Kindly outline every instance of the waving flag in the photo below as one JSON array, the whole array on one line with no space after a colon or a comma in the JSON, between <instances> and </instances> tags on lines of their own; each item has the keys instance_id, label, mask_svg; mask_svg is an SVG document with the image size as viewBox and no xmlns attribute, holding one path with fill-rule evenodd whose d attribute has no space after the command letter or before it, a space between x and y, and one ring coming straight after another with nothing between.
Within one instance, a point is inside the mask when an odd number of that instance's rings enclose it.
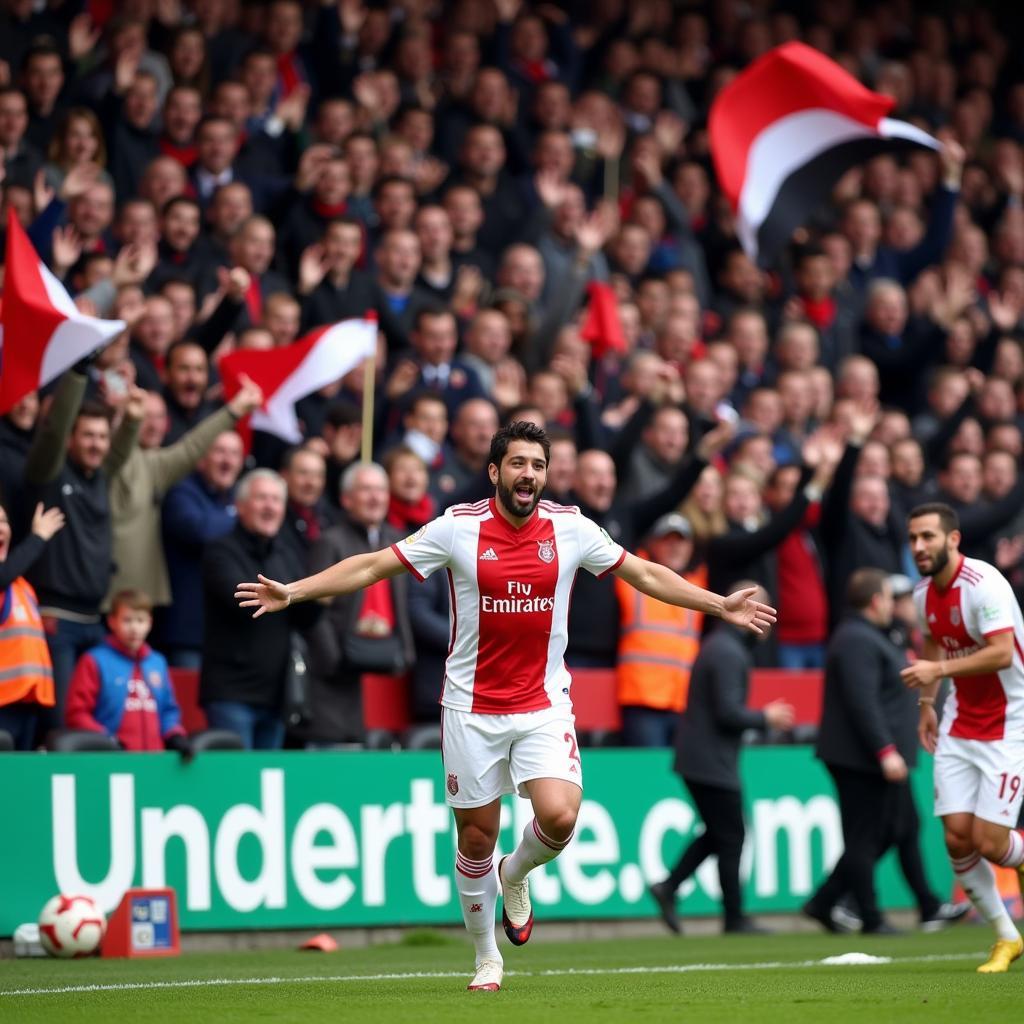
<instances>
[{"instance_id":1,"label":"waving flag","mask_svg":"<svg viewBox=\"0 0 1024 1024\"><path fill-rule=\"evenodd\" d=\"M295 402L337 380L376 353L378 324L375 319L345 321L316 328L291 345L265 350L238 350L223 357L218 364L224 384L225 396L228 400L241 388L240 377L246 375L262 388L265 398L263 408L252 414L250 427L272 434L291 444L300 444L303 438L294 408Z\"/></svg>"},{"instance_id":2,"label":"waving flag","mask_svg":"<svg viewBox=\"0 0 1024 1024\"><path fill-rule=\"evenodd\" d=\"M44 386L93 351L105 345L126 328L121 320L105 320L80 313L65 288L40 259L11 208L8 215L3 298L0 313L0 414L6 413L26 395Z\"/></svg>"},{"instance_id":3,"label":"waving flag","mask_svg":"<svg viewBox=\"0 0 1024 1024\"><path fill-rule=\"evenodd\" d=\"M737 216L737 234L747 254L766 267L798 228L828 195L834 183L850 168L880 153L922 147L934 150L941 148L937 140L911 124L888 117L895 100L869 90L828 57L802 43L791 42L770 51L737 76L716 98L709 115L710 144L718 180Z\"/></svg>"}]
</instances>

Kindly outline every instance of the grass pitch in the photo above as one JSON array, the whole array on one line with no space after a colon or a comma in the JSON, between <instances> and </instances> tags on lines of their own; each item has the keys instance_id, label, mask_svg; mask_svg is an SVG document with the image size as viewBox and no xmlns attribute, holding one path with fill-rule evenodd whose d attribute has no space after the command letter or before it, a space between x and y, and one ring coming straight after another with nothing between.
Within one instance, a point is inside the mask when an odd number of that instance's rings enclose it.
<instances>
[{"instance_id":1,"label":"grass pitch","mask_svg":"<svg viewBox=\"0 0 1024 1024\"><path fill-rule=\"evenodd\" d=\"M468 1010L486 1022L560 1021L585 1022L774 1021L837 1024L847 1021L957 1021L1000 1019L1017 1004L1024 989L1024 960L1005 975L985 976L974 973L992 939L988 928L966 925L938 934L878 938L800 934L759 937L697 937L532 944L519 950L502 945L507 975L502 993L466 993L472 950L468 943L432 934L412 936L404 943L323 954L277 951L192 955L162 961L6 961L0 964L0 1021L9 1022L204 1022L296 1021L305 1024L344 1021L431 1023L463 1020ZM867 966L824 966L821 959L851 952L892 958L890 963Z\"/></svg>"}]
</instances>

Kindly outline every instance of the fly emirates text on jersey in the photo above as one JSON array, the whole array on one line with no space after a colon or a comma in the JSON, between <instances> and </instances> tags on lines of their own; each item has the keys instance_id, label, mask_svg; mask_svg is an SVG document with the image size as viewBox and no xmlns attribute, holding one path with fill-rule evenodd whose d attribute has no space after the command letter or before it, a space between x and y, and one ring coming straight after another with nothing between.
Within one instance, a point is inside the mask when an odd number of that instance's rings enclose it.
<instances>
[{"instance_id":1,"label":"fly emirates text on jersey","mask_svg":"<svg viewBox=\"0 0 1024 1024\"><path fill-rule=\"evenodd\" d=\"M532 584L522 583L515 581L507 581L507 591L509 596L505 598L495 598L484 594L481 599L481 610L486 613L505 614L518 614L536 612L549 612L554 610L554 597L532 597Z\"/></svg>"}]
</instances>

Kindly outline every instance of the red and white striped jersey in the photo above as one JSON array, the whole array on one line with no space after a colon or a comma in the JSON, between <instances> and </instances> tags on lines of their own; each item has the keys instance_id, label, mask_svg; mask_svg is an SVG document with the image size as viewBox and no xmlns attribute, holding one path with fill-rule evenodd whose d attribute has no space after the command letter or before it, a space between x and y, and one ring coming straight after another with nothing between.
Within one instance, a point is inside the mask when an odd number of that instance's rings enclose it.
<instances>
[{"instance_id":1,"label":"red and white striped jersey","mask_svg":"<svg viewBox=\"0 0 1024 1024\"><path fill-rule=\"evenodd\" d=\"M447 708L490 714L523 713L570 702L570 676L563 659L567 643L567 619L575 576L580 566L600 577L617 568L626 556L622 547L577 508L542 500L527 523L517 530L497 511L494 499L455 506L391 548L420 581L442 568L447 570L451 601L451 637L441 704Z\"/></svg>"},{"instance_id":2,"label":"red and white striped jersey","mask_svg":"<svg viewBox=\"0 0 1024 1024\"><path fill-rule=\"evenodd\" d=\"M997 568L981 560L963 557L949 586L941 590L931 578L920 581L914 591L914 601L923 629L942 649L942 658L950 663L982 649L986 637L1012 631L1014 640L1014 657L1010 666L998 672L985 675L952 676L953 689L944 707L940 732L954 737L976 740L1024 739L1024 619L1010 584Z\"/></svg>"}]
</instances>

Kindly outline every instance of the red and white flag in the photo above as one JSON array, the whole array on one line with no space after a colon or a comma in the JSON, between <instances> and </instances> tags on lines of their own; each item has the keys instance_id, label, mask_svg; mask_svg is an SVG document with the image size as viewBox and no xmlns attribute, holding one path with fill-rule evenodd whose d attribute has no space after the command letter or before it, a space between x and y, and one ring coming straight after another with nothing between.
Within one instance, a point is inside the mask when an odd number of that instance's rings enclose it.
<instances>
[{"instance_id":1,"label":"red and white flag","mask_svg":"<svg viewBox=\"0 0 1024 1024\"><path fill-rule=\"evenodd\" d=\"M65 288L40 259L12 209L8 214L3 295L0 313L0 414L6 413L26 395L44 386L93 351L107 344L126 327L124 321L95 318L79 312Z\"/></svg>"},{"instance_id":2,"label":"red and white flag","mask_svg":"<svg viewBox=\"0 0 1024 1024\"><path fill-rule=\"evenodd\" d=\"M729 83L714 101L709 116L710 145L718 180L737 216L737 234L747 254L766 267L819 205L846 170L880 153L923 147L938 151L940 142L914 125L887 117L894 105L893 98L872 92L831 59L803 43L791 42L767 52Z\"/></svg>"},{"instance_id":3,"label":"red and white flag","mask_svg":"<svg viewBox=\"0 0 1024 1024\"><path fill-rule=\"evenodd\" d=\"M378 326L375 318L340 322L316 328L291 345L265 350L238 350L223 357L218 364L223 381L226 400L230 400L241 387L240 376L247 376L260 386L264 395L264 406L251 415L250 427L275 435L292 444L300 444L303 438L294 408L295 402L334 382L376 353Z\"/></svg>"}]
</instances>

